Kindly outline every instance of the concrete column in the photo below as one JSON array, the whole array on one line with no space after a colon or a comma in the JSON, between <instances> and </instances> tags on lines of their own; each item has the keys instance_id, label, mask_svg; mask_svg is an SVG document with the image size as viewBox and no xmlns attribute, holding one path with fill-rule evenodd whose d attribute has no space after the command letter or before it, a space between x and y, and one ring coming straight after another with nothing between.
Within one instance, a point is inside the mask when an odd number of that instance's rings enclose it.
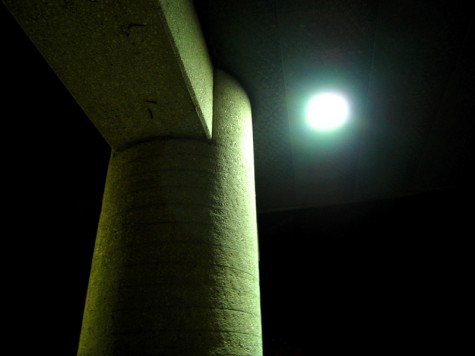
<instances>
[{"instance_id":1,"label":"concrete column","mask_svg":"<svg viewBox=\"0 0 475 356\"><path fill-rule=\"evenodd\" d=\"M262 351L254 181L251 112L247 96L235 81L221 71L215 74L213 141L174 138L150 140L112 154L109 167L93 261L78 354L90 356L133 355L261 355Z\"/></svg>"}]
</instances>

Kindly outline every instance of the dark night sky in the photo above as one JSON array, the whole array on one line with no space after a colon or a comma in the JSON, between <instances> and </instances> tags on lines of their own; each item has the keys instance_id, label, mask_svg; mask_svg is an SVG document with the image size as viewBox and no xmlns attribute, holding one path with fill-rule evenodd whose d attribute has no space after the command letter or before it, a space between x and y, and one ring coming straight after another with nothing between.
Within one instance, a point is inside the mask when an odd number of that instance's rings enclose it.
<instances>
[{"instance_id":1,"label":"dark night sky","mask_svg":"<svg viewBox=\"0 0 475 356\"><path fill-rule=\"evenodd\" d=\"M472 197L466 188L460 187L410 197L323 208L260 214L258 218L260 242L262 301L265 349L267 355L330 354L340 351L363 350L368 353L384 354L391 350L438 350L448 347L453 355L468 339L468 330L461 325L468 317L469 285L473 282L468 268L473 266L471 257ZM2 42L1 69L2 97L4 205L7 210L4 249L10 268L5 270L11 296L21 307L17 309L11 329L24 340L17 344L18 351L41 350L50 355L74 355L76 351L92 252L109 152L108 146L23 33L1 5Z\"/></svg>"}]
</instances>

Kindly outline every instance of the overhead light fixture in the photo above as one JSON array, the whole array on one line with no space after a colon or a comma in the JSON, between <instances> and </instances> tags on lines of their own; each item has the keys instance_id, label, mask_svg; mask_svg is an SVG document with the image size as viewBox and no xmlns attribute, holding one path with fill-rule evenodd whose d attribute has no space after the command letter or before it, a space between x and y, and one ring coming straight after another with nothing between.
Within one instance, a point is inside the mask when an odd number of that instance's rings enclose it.
<instances>
[{"instance_id":1,"label":"overhead light fixture","mask_svg":"<svg viewBox=\"0 0 475 356\"><path fill-rule=\"evenodd\" d=\"M307 120L308 124L313 128L319 131L330 131L340 127L348 120L349 114L349 106L347 100L342 95L331 92L324 92L314 96L308 104L306 112Z\"/></svg>"}]
</instances>

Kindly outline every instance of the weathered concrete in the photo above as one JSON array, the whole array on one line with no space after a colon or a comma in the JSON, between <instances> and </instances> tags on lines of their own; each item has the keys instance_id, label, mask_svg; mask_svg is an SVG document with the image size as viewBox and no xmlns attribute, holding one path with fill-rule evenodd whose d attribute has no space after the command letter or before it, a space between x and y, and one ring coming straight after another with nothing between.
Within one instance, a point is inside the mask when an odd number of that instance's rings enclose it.
<instances>
[{"instance_id":1,"label":"weathered concrete","mask_svg":"<svg viewBox=\"0 0 475 356\"><path fill-rule=\"evenodd\" d=\"M78 1L74 0L24 1L2 0L59 77L110 145L119 150L134 143L155 137L186 137L191 138L210 137L212 129L212 111L213 71L198 21L191 0Z\"/></svg>"},{"instance_id":2,"label":"weathered concrete","mask_svg":"<svg viewBox=\"0 0 475 356\"><path fill-rule=\"evenodd\" d=\"M141 143L112 154L108 174L93 262L78 355L94 356L127 355L246 355L258 356L262 354L254 180L251 113L248 99L236 82L222 72L217 72L215 79L213 140L159 139Z\"/></svg>"}]
</instances>

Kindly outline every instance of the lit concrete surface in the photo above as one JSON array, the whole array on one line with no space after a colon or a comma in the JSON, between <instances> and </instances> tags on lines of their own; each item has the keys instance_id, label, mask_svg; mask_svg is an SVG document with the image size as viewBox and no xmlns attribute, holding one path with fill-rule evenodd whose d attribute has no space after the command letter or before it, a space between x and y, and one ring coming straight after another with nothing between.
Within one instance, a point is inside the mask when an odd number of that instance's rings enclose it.
<instances>
[{"instance_id":1,"label":"lit concrete surface","mask_svg":"<svg viewBox=\"0 0 475 356\"><path fill-rule=\"evenodd\" d=\"M212 129L212 109L213 71L204 40L191 0L140 0L123 2L119 1L26 1L2 0L70 92L113 149L121 149L135 143L155 137L165 137L210 138Z\"/></svg>"},{"instance_id":2,"label":"lit concrete surface","mask_svg":"<svg viewBox=\"0 0 475 356\"><path fill-rule=\"evenodd\" d=\"M120 152L113 152L110 162L86 304L86 308L78 355L262 355L257 236L255 202L251 111L247 96L235 81L222 72L217 72L215 94L213 140L162 139L141 143Z\"/></svg>"},{"instance_id":3,"label":"lit concrete surface","mask_svg":"<svg viewBox=\"0 0 475 356\"><path fill-rule=\"evenodd\" d=\"M125 3L117 1L82 1L17 2L6 0L6 5L112 148L88 290L78 354L90 356L147 355L262 355L262 344L254 174L252 119L249 99L237 82L222 71L213 71L191 1L155 1L143 0Z\"/></svg>"}]
</instances>

